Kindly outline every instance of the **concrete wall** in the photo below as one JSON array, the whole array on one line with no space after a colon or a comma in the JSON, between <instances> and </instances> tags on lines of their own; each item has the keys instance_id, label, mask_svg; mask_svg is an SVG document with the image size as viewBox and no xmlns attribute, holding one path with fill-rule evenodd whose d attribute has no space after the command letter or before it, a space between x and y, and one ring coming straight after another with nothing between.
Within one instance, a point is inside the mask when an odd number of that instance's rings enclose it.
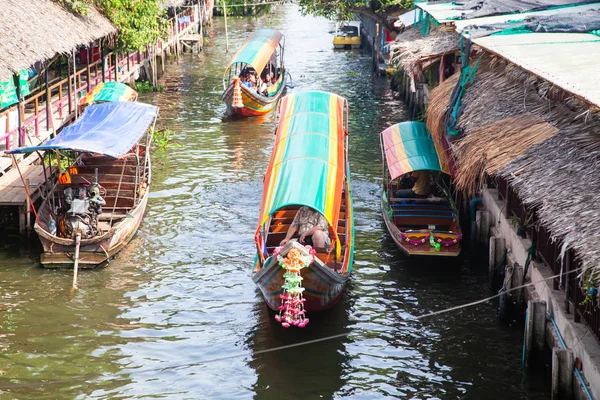
<instances>
[{"instance_id":1,"label":"concrete wall","mask_svg":"<svg viewBox=\"0 0 600 400\"><path fill-rule=\"evenodd\" d=\"M574 351L574 355L582 361L582 374L586 380L594 398L600 399L600 344L585 324L574 322L572 313L567 313L565 305L565 292L553 289L553 279L547 279L553 275L552 271L543 264L531 262L526 282L534 282L526 294L530 299L546 301L547 311L552 315L565 342L566 346ZM527 256L527 250L531 245L531 240L520 238L517 234L509 219L504 216L505 202L498 199L498 193L496 189L485 189L482 194L484 208L492 213L493 231L505 238L507 247L509 251L507 257L511 263L515 262L524 267ZM554 334L545 336L551 340L551 346L561 346ZM554 332L553 325L547 320L547 330ZM578 380L574 376L573 380L578 386ZM576 390L575 393L583 394L582 390ZM586 400L588 397L579 397ZM569 309L574 310L573 305Z\"/></svg>"}]
</instances>

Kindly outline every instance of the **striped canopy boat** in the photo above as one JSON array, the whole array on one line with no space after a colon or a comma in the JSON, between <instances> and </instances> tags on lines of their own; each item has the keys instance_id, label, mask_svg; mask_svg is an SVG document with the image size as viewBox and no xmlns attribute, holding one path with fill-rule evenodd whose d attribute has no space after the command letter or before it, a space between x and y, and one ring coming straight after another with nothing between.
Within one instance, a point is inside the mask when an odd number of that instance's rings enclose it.
<instances>
[{"instance_id":1,"label":"striped canopy boat","mask_svg":"<svg viewBox=\"0 0 600 400\"><path fill-rule=\"evenodd\" d=\"M277 311L282 303L281 296L284 292L285 271L282 263L293 249L310 259L305 268L300 270L305 300L304 306L307 311L324 310L337 302L344 288L352 267L354 246L354 232L352 202L347 155L347 100L332 93L316 91L305 91L286 96L281 100L279 121L273 150L264 181L264 187L258 226L255 237L257 252L253 279L260 289L269 307ZM327 220L331 247L314 251L294 240L280 248L280 243L285 236L298 211L303 205L317 211Z\"/></svg>"},{"instance_id":2,"label":"striped canopy boat","mask_svg":"<svg viewBox=\"0 0 600 400\"><path fill-rule=\"evenodd\" d=\"M254 116L263 115L271 111L284 91L286 75L283 63L284 38L281 32L266 28L258 30L250 36L236 53L230 61L223 75L224 91L222 98L227 106L229 114L245 116ZM244 83L251 73L255 76L257 81L255 85L248 86ZM264 81L265 84L261 91L260 82Z\"/></svg>"},{"instance_id":3,"label":"striped canopy boat","mask_svg":"<svg viewBox=\"0 0 600 400\"><path fill-rule=\"evenodd\" d=\"M138 93L125 84L118 82L100 82L80 101L80 105L86 105L105 102L116 102L120 101L127 102L127 101L132 102L137 100Z\"/></svg>"},{"instance_id":4,"label":"striped canopy boat","mask_svg":"<svg viewBox=\"0 0 600 400\"><path fill-rule=\"evenodd\" d=\"M456 206L450 194L449 183L444 188L444 182L449 182L450 170L442 147L435 143L424 123L408 121L391 126L381 133L381 141L383 164L383 187L381 201L382 212L388 231L401 250L408 255L457 256L460 252L461 234ZM437 193L426 196L405 196L403 189L412 182L408 175L416 171L428 171L442 189Z\"/></svg>"}]
</instances>

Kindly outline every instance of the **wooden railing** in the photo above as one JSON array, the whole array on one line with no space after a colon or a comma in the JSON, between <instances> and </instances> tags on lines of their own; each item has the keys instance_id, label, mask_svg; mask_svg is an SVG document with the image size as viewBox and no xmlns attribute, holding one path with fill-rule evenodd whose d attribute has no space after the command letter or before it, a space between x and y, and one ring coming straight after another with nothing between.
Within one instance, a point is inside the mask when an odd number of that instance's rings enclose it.
<instances>
[{"instance_id":1,"label":"wooden railing","mask_svg":"<svg viewBox=\"0 0 600 400\"><path fill-rule=\"evenodd\" d=\"M32 130L37 137L40 132L40 123L45 122L47 131L53 128L53 115L57 113L60 119L74 112L75 98L84 95L91 90L100 82L118 80L126 72L128 76L138 66L148 60L151 46L147 46L144 51L137 51L123 55L118 52L110 52L100 59L89 63L84 67L76 71L67 78L60 79L46 88L34 92L27 96L21 104L17 104L0 111L0 122L5 118L6 129L4 134L0 135L0 141L5 140L5 149L9 150L12 146L11 140L17 135L20 146L25 144L27 130ZM169 44L176 39L176 34L188 30L195 22L192 8L187 8L179 17L190 17L190 23L179 23L173 18L169 20L169 39L165 42ZM18 123L11 121L11 117L15 112L20 113L22 131L18 132ZM75 80L74 93L69 93L74 78ZM157 46L162 52L163 42L159 40ZM33 115L26 117L27 110L33 110ZM106 68L102 68L105 59ZM177 31L174 29L177 22Z\"/></svg>"}]
</instances>

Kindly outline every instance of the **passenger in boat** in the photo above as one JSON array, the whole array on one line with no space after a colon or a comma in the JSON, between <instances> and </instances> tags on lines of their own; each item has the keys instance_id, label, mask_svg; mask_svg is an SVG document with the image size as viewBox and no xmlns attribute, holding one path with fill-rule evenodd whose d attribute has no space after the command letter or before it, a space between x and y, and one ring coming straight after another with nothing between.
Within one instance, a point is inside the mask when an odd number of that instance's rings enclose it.
<instances>
[{"instance_id":1,"label":"passenger in boat","mask_svg":"<svg viewBox=\"0 0 600 400\"><path fill-rule=\"evenodd\" d=\"M426 197L431 194L431 183L430 179L431 175L430 171L426 170L422 170L420 171L415 171L410 175L410 179L414 181L412 188L408 189L401 189L397 191L396 196L399 198L421 198Z\"/></svg>"},{"instance_id":2,"label":"passenger in boat","mask_svg":"<svg viewBox=\"0 0 600 400\"><path fill-rule=\"evenodd\" d=\"M317 211L303 205L298 211L292 223L289 228L285 237L279 245L283 246L289 242L296 232L300 235L298 241L302 244L312 244L316 248L328 248L331 243L328 233L328 224L326 219Z\"/></svg>"},{"instance_id":3,"label":"passenger in boat","mask_svg":"<svg viewBox=\"0 0 600 400\"><path fill-rule=\"evenodd\" d=\"M257 93L262 95L264 96L268 96L268 92L267 85L264 80L260 79L259 79L257 83Z\"/></svg>"}]
</instances>

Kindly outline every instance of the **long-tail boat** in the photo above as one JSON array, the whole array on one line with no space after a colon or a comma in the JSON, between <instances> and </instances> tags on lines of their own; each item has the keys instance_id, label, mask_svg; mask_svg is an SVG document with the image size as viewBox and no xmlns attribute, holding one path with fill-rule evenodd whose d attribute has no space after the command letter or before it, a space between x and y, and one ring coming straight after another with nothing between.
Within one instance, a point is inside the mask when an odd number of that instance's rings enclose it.
<instances>
[{"instance_id":1,"label":"long-tail boat","mask_svg":"<svg viewBox=\"0 0 600 400\"><path fill-rule=\"evenodd\" d=\"M391 237L401 250L408 255L443 256L457 256L461 251L460 242L462 236L459 224L457 208L451 195L449 187L442 185L437 194L421 197L398 197L403 181L414 171L428 171L437 178L436 182L450 181L444 175L449 177L450 173L443 149L435 144L424 123L408 121L391 126L380 134L383 163L383 183L381 199L381 207L384 220Z\"/></svg>"},{"instance_id":2,"label":"long-tail boat","mask_svg":"<svg viewBox=\"0 0 600 400\"><path fill-rule=\"evenodd\" d=\"M286 71L283 63L284 41L283 34L273 29L265 28L258 30L250 36L236 53L230 61L224 73L223 78L224 91L222 97L227 107L228 114L239 115L246 117L264 115L272 110L285 89L286 83ZM246 78L250 78L252 74L257 83L247 86ZM260 93L261 81L265 81L265 85Z\"/></svg>"},{"instance_id":3,"label":"long-tail boat","mask_svg":"<svg viewBox=\"0 0 600 400\"><path fill-rule=\"evenodd\" d=\"M133 236L142 220L148 199L151 176L151 166L149 148L152 137L149 128L155 124L158 111L157 107L141 103L123 102L106 103L89 105L82 116L74 123L64 128L59 134L42 145L11 150L10 153L44 152L55 153L60 169L60 158L70 153L74 160L67 169L50 178L50 188L37 212L34 228L39 237L44 249L41 259L42 265L50 267L68 264L83 267L94 267L107 261L126 245Z\"/></svg>"},{"instance_id":4,"label":"long-tail boat","mask_svg":"<svg viewBox=\"0 0 600 400\"><path fill-rule=\"evenodd\" d=\"M108 82L100 82L89 92L86 95L79 103L80 106L85 106L90 104L106 102L129 101L137 101L138 93L127 85L123 83L114 81L110 81Z\"/></svg>"},{"instance_id":5,"label":"long-tail boat","mask_svg":"<svg viewBox=\"0 0 600 400\"><path fill-rule=\"evenodd\" d=\"M317 311L329 308L339 300L350 274L352 268L354 245L354 229L351 191L347 155L347 123L348 109L346 100L334 94L317 91L306 91L288 95L281 99L280 112L274 147L266 173L258 227L255 236L257 253L253 275L253 280L261 291L268 306L272 309L280 312L277 317L283 324L303 326L307 321L304 316L304 311ZM298 211L303 205L319 212L328 222L328 233L332 242L328 249L311 248L293 240L281 247L280 243L285 236Z\"/></svg>"}]
</instances>

